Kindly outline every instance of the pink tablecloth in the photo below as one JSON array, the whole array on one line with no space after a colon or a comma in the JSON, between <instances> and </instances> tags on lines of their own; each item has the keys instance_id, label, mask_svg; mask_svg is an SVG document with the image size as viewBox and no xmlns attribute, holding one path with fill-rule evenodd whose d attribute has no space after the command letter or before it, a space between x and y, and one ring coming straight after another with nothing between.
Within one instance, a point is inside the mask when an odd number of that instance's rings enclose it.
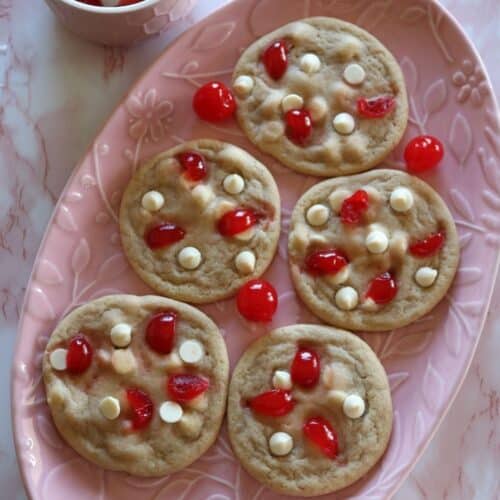
<instances>
[{"instance_id":1,"label":"pink tablecloth","mask_svg":"<svg viewBox=\"0 0 500 500\"><path fill-rule=\"evenodd\" d=\"M70 173L101 125L130 85L173 37L193 22L225 2L225 0L203 0L189 19L164 36L128 51L95 47L77 39L60 27L40 0L0 0L0 169L1 175L0 206L0 312L2 319L0 330L1 347L0 352L0 450L0 498L10 500L25 497L18 471L11 436L9 398L9 373L17 323L23 295L35 255L53 206ZM500 307L500 281L497 285L485 330L465 384L430 446L395 498L399 500L427 499L486 500L500 498L500 379L498 356L500 347ZM500 42L500 0L443 0L443 4L458 18L484 58L498 96L500 89L500 68L498 57Z\"/></svg>"}]
</instances>

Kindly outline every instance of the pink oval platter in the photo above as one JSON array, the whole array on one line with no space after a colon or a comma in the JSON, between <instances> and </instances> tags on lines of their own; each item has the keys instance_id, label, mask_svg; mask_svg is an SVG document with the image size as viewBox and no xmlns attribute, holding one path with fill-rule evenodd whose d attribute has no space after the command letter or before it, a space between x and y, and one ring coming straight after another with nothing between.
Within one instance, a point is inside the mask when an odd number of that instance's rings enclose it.
<instances>
[{"instance_id":1,"label":"pink oval platter","mask_svg":"<svg viewBox=\"0 0 500 500\"><path fill-rule=\"evenodd\" d=\"M278 287L280 305L272 325L258 326L243 321L236 311L234 298L202 308L217 321L225 336L233 365L247 344L272 327L298 322L316 322L295 297L287 271L286 242L290 213L295 200L318 179L297 174L255 150L233 120L218 127L200 122L190 108L193 91L211 78L227 81L242 50L259 36L291 20L314 15L334 16L356 23L378 36L398 58L405 73L411 107L411 118L403 144L419 133L431 133L445 142L446 156L440 167L423 177L447 200L459 229L463 256L453 289L432 313L408 327L391 332L363 335L380 357L389 375L394 401L394 430L388 451L373 472L334 498L379 499L390 497L400 485L432 437L463 381L482 329L498 267L498 251L500 244L500 167L498 157L500 139L495 101L481 62L460 28L435 1L425 0L236 0L194 27L172 44L131 90L95 140L87 154L74 171L60 199L40 249L27 290L13 367L12 398L15 439L20 466L29 496L39 500L82 499L269 500L281 498L251 479L241 468L231 452L225 431L206 455L180 473L158 479L143 479L102 470L83 460L62 441L52 425L41 380L41 357L49 335L58 319L80 303L113 292L148 293L148 288L136 277L122 255L116 218L121 194L129 178L142 160L183 140L200 137L215 137L244 147L269 166L280 187L283 201L283 226L279 252L266 277ZM403 168L402 146L385 162L388 167Z\"/></svg>"}]
</instances>

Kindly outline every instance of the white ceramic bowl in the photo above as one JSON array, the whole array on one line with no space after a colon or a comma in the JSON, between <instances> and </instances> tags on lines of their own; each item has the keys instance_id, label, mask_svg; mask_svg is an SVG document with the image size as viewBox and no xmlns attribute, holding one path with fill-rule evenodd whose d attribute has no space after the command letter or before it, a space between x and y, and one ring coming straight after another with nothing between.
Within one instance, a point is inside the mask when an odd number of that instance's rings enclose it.
<instances>
[{"instance_id":1,"label":"white ceramic bowl","mask_svg":"<svg viewBox=\"0 0 500 500\"><path fill-rule=\"evenodd\" d=\"M101 44L115 46L122 46L129 45L165 30L170 24L187 15L196 4L198 0L144 0L138 3L120 7L99 7L90 5L74 0L45 0L48 5L65 26L74 33L90 41Z\"/></svg>"}]
</instances>

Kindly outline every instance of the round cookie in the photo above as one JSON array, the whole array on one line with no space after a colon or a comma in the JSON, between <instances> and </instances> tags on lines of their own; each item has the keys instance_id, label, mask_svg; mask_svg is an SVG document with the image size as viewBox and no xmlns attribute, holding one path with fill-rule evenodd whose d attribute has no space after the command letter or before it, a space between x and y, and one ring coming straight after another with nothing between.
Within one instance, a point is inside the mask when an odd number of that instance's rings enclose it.
<instances>
[{"instance_id":1,"label":"round cookie","mask_svg":"<svg viewBox=\"0 0 500 500\"><path fill-rule=\"evenodd\" d=\"M226 298L236 293L243 283L264 273L274 257L280 232L280 199L276 183L267 168L241 148L214 140L201 139L179 145L159 155L140 168L131 179L123 195L120 211L120 228L123 247L127 258L138 275L157 292L176 299L193 303L207 303Z\"/></svg>"},{"instance_id":2,"label":"round cookie","mask_svg":"<svg viewBox=\"0 0 500 500\"><path fill-rule=\"evenodd\" d=\"M354 176L328 180L315 185L299 199L292 214L289 236L289 261L293 283L298 294L309 309L323 320L335 326L354 330L379 331L397 328L411 323L431 310L443 297L452 283L459 262L459 243L453 218L441 197L426 182L400 171L381 169Z\"/></svg>"},{"instance_id":3,"label":"round cookie","mask_svg":"<svg viewBox=\"0 0 500 500\"><path fill-rule=\"evenodd\" d=\"M270 154L292 169L305 174L329 177L350 174L366 170L380 163L398 144L406 128L408 116L408 106L403 74L395 58L375 37L357 26L334 18L314 17L290 23L262 37L247 48L238 61L233 74L233 86L238 104L237 113L238 121L250 140L263 151Z\"/></svg>"},{"instance_id":4,"label":"round cookie","mask_svg":"<svg viewBox=\"0 0 500 500\"><path fill-rule=\"evenodd\" d=\"M326 494L343 488L358 480L376 464L386 449L392 429L392 408L389 384L382 366L369 346L355 335L345 331L318 325L292 325L275 330L253 342L240 359L233 373L230 384L228 404L228 430L233 449L243 466L252 476L281 494L308 496ZM325 443L325 434L332 435ZM320 428L328 430L322 435Z\"/></svg>"},{"instance_id":5,"label":"round cookie","mask_svg":"<svg viewBox=\"0 0 500 500\"><path fill-rule=\"evenodd\" d=\"M191 306L158 296L111 295L92 301L74 310L60 322L50 337L43 359L43 375L48 402L55 425L66 442L85 458L106 469L121 471L140 476L163 476L188 466L205 452L216 440L225 411L229 368L226 347L217 327L210 318Z\"/></svg>"}]
</instances>

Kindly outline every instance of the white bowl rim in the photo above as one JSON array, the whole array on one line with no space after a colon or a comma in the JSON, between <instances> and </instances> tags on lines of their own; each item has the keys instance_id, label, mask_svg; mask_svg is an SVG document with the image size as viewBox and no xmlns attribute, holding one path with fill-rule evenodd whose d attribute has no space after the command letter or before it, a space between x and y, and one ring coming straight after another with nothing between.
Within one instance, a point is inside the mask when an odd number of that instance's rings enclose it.
<instances>
[{"instance_id":1,"label":"white bowl rim","mask_svg":"<svg viewBox=\"0 0 500 500\"><path fill-rule=\"evenodd\" d=\"M67 5L74 8L85 11L94 13L103 14L118 14L138 11L142 9L156 4L160 2L160 0L138 0L137 3L132 4L123 6L110 7L98 6L90 5L80 1L76 0L56 0Z\"/></svg>"}]
</instances>

